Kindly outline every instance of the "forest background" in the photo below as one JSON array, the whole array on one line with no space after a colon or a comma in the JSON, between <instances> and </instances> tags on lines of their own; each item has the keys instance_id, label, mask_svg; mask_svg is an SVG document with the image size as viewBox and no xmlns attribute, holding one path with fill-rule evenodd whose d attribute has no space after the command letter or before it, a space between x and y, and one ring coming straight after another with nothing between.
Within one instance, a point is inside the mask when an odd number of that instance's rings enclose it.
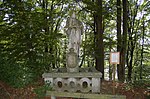
<instances>
[{"instance_id":1,"label":"forest background","mask_svg":"<svg viewBox=\"0 0 150 99\"><path fill-rule=\"evenodd\" d=\"M74 9L76 9L77 19L83 22L84 28L84 32L82 36L82 41L80 57L80 67L94 67L103 74L103 79L112 80L112 66L109 62L109 58L110 52L120 52L120 63L117 67L117 81L124 82L139 83L139 86L144 83L150 83L150 16L150 0L72 0L6 0L0 0L0 80L14 87L20 88L39 80L44 72L48 72L52 69L60 68L66 66L66 56L68 40L66 33L64 28L66 20L70 15Z\"/></svg>"}]
</instances>

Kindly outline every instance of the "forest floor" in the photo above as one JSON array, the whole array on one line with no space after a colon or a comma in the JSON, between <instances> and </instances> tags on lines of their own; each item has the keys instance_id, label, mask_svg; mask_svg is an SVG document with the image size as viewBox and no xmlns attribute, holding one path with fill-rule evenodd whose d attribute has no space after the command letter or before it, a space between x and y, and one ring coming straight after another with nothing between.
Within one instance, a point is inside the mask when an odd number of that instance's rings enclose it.
<instances>
[{"instance_id":1,"label":"forest floor","mask_svg":"<svg viewBox=\"0 0 150 99\"><path fill-rule=\"evenodd\" d=\"M1 81L0 82L0 99L51 99L49 98L51 97L37 98L37 94L36 96L34 89L38 87L43 85L43 82L39 82L33 85L34 84L25 87L23 88L13 88L9 86L5 83ZM125 95L126 97L126 99L150 99L150 91L147 89L139 87L137 88L130 88L127 84L123 83L120 83L116 82L115 85L116 88L115 89L117 95ZM112 94L113 86L113 85L112 81L102 81L101 88L101 94ZM56 98L59 99L74 99L72 98Z\"/></svg>"}]
</instances>

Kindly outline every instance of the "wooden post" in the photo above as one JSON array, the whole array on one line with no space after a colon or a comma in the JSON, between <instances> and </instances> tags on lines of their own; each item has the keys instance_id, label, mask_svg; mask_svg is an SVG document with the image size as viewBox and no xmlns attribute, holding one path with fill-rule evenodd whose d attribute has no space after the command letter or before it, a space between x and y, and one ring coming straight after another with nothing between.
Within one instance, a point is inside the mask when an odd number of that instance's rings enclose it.
<instances>
[{"instance_id":1,"label":"wooden post","mask_svg":"<svg viewBox=\"0 0 150 99\"><path fill-rule=\"evenodd\" d=\"M115 94L115 79L116 69L116 65L120 63L120 52L114 52L110 53L110 64L114 65L113 66L113 94Z\"/></svg>"},{"instance_id":2,"label":"wooden post","mask_svg":"<svg viewBox=\"0 0 150 99\"><path fill-rule=\"evenodd\" d=\"M113 93L115 96L115 78L116 70L116 66L117 65L113 64Z\"/></svg>"}]
</instances>

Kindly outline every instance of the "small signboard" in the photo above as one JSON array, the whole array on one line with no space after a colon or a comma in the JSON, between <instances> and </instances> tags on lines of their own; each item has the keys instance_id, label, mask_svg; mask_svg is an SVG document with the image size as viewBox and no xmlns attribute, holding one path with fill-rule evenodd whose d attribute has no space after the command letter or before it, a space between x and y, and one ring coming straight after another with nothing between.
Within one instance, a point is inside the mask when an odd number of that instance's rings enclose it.
<instances>
[{"instance_id":1,"label":"small signboard","mask_svg":"<svg viewBox=\"0 0 150 99\"><path fill-rule=\"evenodd\" d=\"M111 52L110 55L110 64L114 64L113 67L113 94L115 94L115 80L116 68L116 64L120 64L120 52Z\"/></svg>"},{"instance_id":2,"label":"small signboard","mask_svg":"<svg viewBox=\"0 0 150 99\"><path fill-rule=\"evenodd\" d=\"M119 64L120 62L120 52L111 52L110 55L110 64Z\"/></svg>"}]
</instances>

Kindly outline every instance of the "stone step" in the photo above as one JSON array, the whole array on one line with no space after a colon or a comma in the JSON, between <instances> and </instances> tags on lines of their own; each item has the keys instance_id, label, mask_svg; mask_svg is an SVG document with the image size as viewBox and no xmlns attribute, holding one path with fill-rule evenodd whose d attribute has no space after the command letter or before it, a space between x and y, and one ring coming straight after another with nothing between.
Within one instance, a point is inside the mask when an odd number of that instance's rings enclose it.
<instances>
[{"instance_id":1,"label":"stone step","mask_svg":"<svg viewBox=\"0 0 150 99\"><path fill-rule=\"evenodd\" d=\"M90 99L126 99L126 96L122 95L109 95L103 94L89 93L77 93L63 92L49 91L47 91L46 94L46 96L61 97L67 97L65 98L70 97L75 98Z\"/></svg>"}]
</instances>

